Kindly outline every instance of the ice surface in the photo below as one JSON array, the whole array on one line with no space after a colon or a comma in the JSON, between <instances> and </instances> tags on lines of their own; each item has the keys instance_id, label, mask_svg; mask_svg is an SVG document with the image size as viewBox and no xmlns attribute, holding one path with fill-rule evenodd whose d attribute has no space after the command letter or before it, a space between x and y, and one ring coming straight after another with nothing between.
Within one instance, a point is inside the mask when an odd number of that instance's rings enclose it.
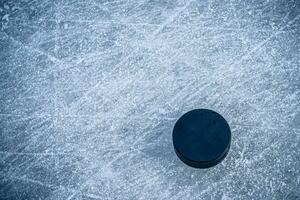
<instances>
[{"instance_id":1,"label":"ice surface","mask_svg":"<svg viewBox=\"0 0 300 200\"><path fill-rule=\"evenodd\" d=\"M0 199L66 199L70 200L83 199L245 199L300 199L300 4L298 0L251 1L177 0L114 1L78 0L67 1L59 0L2 0L0 4L0 186ZM232 130L232 146L226 159L216 167L204 170L194 169L183 164L174 153L171 138L172 129L175 122L184 112L195 108L206 108L215 110L227 119Z\"/></svg>"}]
</instances>

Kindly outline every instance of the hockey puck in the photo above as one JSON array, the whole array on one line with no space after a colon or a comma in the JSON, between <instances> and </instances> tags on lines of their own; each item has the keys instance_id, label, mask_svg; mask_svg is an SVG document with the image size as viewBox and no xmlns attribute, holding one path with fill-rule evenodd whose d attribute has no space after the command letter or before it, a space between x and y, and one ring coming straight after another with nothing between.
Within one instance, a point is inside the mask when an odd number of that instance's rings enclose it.
<instances>
[{"instance_id":1,"label":"hockey puck","mask_svg":"<svg viewBox=\"0 0 300 200\"><path fill-rule=\"evenodd\" d=\"M226 121L221 115L214 111L206 109L196 109L188 112L178 119L178 120L175 124L173 131L173 143L175 151L180 160L186 164L192 167L199 168L208 168L216 165L222 161L226 156L228 152L230 147L231 137L231 133L229 125Z\"/></svg>"}]
</instances>

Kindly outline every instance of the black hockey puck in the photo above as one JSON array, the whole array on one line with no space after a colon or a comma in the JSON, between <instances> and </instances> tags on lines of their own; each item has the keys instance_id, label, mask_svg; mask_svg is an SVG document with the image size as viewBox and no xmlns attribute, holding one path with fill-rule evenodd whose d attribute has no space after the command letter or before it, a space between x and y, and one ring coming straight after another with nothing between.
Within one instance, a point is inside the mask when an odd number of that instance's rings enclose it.
<instances>
[{"instance_id":1,"label":"black hockey puck","mask_svg":"<svg viewBox=\"0 0 300 200\"><path fill-rule=\"evenodd\" d=\"M186 164L192 167L199 168L208 168L216 165L224 159L229 151L231 139L231 133L229 125L226 121L221 115L214 111L206 109L195 109L184 114L176 123L173 130L173 143L175 151L180 160Z\"/></svg>"}]
</instances>

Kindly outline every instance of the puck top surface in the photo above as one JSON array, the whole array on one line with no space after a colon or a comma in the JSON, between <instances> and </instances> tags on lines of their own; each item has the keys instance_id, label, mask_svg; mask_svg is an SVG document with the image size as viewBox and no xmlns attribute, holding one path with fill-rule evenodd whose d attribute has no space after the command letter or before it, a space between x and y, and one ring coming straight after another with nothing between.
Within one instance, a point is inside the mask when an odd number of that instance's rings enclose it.
<instances>
[{"instance_id":1,"label":"puck top surface","mask_svg":"<svg viewBox=\"0 0 300 200\"><path fill-rule=\"evenodd\" d=\"M182 161L191 166L195 167L204 168L216 165L218 163L225 157L229 149L231 140L231 133L230 128L228 124L224 118L219 114L211 110L205 109L197 109L188 112L181 117L176 123L173 130L173 142L176 153Z\"/></svg>"}]
</instances>

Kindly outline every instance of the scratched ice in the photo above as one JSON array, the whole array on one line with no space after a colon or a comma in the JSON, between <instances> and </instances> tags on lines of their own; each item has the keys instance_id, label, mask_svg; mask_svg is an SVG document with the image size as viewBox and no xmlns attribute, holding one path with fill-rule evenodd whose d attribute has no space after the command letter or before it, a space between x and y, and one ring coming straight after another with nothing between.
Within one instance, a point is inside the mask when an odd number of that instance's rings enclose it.
<instances>
[{"instance_id":1,"label":"scratched ice","mask_svg":"<svg viewBox=\"0 0 300 200\"><path fill-rule=\"evenodd\" d=\"M252 199L285 199L294 200L300 198L300 5L298 0L251 1L175 0L110 1L82 0L64 1L60 0L2 0L0 4L0 190L0 199L66 199L70 200L83 199ZM171 133L175 121L185 112L195 108L210 108L220 113L229 121L233 136L232 146L229 154L221 164L206 170L193 169L180 162L173 151Z\"/></svg>"}]
</instances>

